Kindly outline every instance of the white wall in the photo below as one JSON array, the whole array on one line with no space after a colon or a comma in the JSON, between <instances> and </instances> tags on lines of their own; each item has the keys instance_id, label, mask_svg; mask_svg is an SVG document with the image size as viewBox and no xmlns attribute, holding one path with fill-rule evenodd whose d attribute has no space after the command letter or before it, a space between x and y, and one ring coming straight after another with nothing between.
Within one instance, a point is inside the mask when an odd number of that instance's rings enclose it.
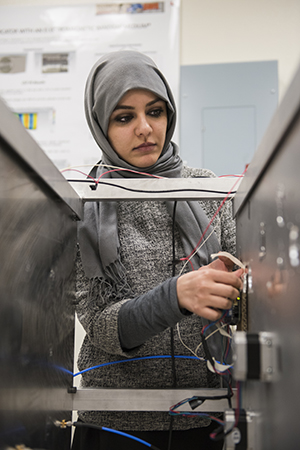
<instances>
[{"instance_id":1,"label":"white wall","mask_svg":"<svg viewBox=\"0 0 300 450\"><path fill-rule=\"evenodd\" d=\"M281 98L289 84L300 62L300 0L182 0L181 5L181 65L272 60L277 60L279 64L279 98Z\"/></svg>"},{"instance_id":2,"label":"white wall","mask_svg":"<svg viewBox=\"0 0 300 450\"><path fill-rule=\"evenodd\" d=\"M181 0L181 56L180 60L182 65L271 60L277 60L279 64L279 99L283 96L300 62L300 0ZM9 5L41 5L84 4L85 0L0 0L0 6ZM110 0L97 0L97 3L106 3Z\"/></svg>"}]
</instances>

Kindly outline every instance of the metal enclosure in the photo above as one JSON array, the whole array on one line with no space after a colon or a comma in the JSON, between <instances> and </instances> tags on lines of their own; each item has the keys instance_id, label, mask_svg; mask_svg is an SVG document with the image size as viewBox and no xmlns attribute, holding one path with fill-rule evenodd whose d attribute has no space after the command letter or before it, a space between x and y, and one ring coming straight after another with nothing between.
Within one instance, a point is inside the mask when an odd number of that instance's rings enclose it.
<instances>
[{"instance_id":1,"label":"metal enclosure","mask_svg":"<svg viewBox=\"0 0 300 450\"><path fill-rule=\"evenodd\" d=\"M70 430L61 430L53 425L54 420L71 419L72 398L62 394L72 385L74 330L74 273L73 268L76 250L76 219L81 215L81 201L69 185L8 108L1 101L0 106L0 245L1 262L0 281L0 449L25 445L30 448L57 449L70 449Z\"/></svg>"},{"instance_id":2,"label":"metal enclosure","mask_svg":"<svg viewBox=\"0 0 300 450\"><path fill-rule=\"evenodd\" d=\"M300 181L299 177L300 161L300 69L296 75L284 99L278 109L253 159L236 195L234 203L237 222L237 230L238 258L248 265L248 280L247 301L244 306L242 327L248 328L248 333L271 333L275 340L279 350L277 355L280 375L265 381L249 379L242 383L242 406L246 411L259 417L254 433L261 436L259 446L252 450L299 449L300 433L298 416L299 410L300 387L299 383L300 367L299 349L300 345L300 255ZM274 369L271 364L267 368L270 375ZM249 358L248 365L252 366Z\"/></svg>"}]
</instances>

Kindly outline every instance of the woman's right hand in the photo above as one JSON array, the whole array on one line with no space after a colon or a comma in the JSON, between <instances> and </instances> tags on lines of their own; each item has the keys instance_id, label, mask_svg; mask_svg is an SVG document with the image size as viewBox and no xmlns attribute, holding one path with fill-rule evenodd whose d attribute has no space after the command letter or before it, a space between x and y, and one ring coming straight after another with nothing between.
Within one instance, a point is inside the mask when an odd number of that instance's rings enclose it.
<instances>
[{"instance_id":1,"label":"woman's right hand","mask_svg":"<svg viewBox=\"0 0 300 450\"><path fill-rule=\"evenodd\" d=\"M232 301L236 299L239 295L239 291L242 287L241 277L244 273L244 269L239 269L233 272L229 271L229 265L224 261L217 259L208 265L204 266L197 270L180 276L177 281L177 295L179 307L187 310L200 316L212 321L218 320L222 315L223 310L232 308Z\"/></svg>"}]
</instances>

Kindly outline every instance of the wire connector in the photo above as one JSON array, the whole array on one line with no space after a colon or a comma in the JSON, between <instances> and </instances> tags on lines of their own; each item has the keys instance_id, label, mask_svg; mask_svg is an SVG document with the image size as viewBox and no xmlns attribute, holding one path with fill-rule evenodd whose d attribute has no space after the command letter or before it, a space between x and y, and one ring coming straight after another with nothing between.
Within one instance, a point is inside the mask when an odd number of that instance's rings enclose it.
<instances>
[{"instance_id":1,"label":"wire connector","mask_svg":"<svg viewBox=\"0 0 300 450\"><path fill-rule=\"evenodd\" d=\"M60 421L56 420L54 423L55 426L61 428L61 429L65 429L65 428L73 426L73 422L72 421L68 421L64 420Z\"/></svg>"},{"instance_id":2,"label":"wire connector","mask_svg":"<svg viewBox=\"0 0 300 450\"><path fill-rule=\"evenodd\" d=\"M205 400L198 398L192 398L189 402L189 404L192 410L194 410L198 407L203 404Z\"/></svg>"}]
</instances>

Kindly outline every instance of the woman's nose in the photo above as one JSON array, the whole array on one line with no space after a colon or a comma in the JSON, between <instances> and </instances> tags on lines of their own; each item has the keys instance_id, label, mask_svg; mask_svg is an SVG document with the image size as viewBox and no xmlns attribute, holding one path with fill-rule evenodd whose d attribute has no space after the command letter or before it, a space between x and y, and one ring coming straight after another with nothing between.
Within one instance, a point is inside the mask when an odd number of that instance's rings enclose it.
<instances>
[{"instance_id":1,"label":"woman's nose","mask_svg":"<svg viewBox=\"0 0 300 450\"><path fill-rule=\"evenodd\" d=\"M138 136L143 135L147 136L151 133L152 129L152 128L148 121L146 116L142 116L137 119L136 130L135 128L136 133Z\"/></svg>"}]
</instances>

